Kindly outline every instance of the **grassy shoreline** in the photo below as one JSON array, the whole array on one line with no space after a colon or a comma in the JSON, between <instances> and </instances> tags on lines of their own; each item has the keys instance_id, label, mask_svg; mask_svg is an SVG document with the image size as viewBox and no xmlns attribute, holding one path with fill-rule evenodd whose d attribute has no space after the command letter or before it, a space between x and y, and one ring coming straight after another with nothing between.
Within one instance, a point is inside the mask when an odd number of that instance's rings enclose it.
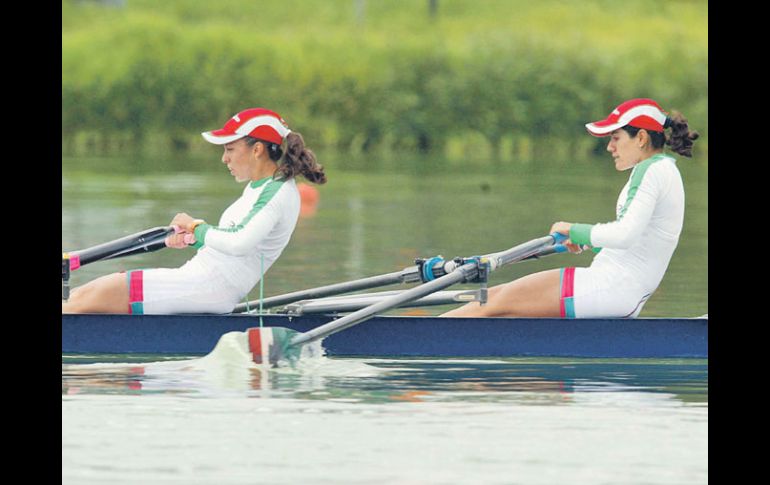
<instances>
[{"instance_id":1,"label":"grassy shoreline","mask_svg":"<svg viewBox=\"0 0 770 485\"><path fill-rule=\"evenodd\" d=\"M259 104L282 113L292 128L302 133L318 149L360 156L370 153L415 152L459 158L528 158L543 150L588 153L598 146L584 140L583 123L602 116L622 100L633 97L653 97L670 109L682 111L706 141L708 134L708 14L706 1L644 1L622 6L608 1L570 2L563 1L439 0L436 17L429 16L427 0L362 0L260 2L256 4L233 2L128 0L121 9L88 2L64 1L62 7L62 148L65 153L111 153L123 150L187 152L199 148L199 132L216 126L239 109ZM553 147L553 139L562 140L564 148Z\"/></svg>"}]
</instances>

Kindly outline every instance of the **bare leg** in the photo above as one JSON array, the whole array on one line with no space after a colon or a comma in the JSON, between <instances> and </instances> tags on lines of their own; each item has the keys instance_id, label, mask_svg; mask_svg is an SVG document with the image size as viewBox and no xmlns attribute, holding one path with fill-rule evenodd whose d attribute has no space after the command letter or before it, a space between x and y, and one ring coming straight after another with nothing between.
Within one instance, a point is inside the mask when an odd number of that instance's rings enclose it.
<instances>
[{"instance_id":1,"label":"bare leg","mask_svg":"<svg viewBox=\"0 0 770 485\"><path fill-rule=\"evenodd\" d=\"M125 273L115 273L100 277L72 290L69 301L62 301L62 313L128 313L129 301L128 287Z\"/></svg>"},{"instance_id":2,"label":"bare leg","mask_svg":"<svg viewBox=\"0 0 770 485\"><path fill-rule=\"evenodd\" d=\"M477 302L472 302L445 313L440 316L453 317L560 317L560 269L554 269L528 275L508 283L489 288L488 301L483 307Z\"/></svg>"}]
</instances>

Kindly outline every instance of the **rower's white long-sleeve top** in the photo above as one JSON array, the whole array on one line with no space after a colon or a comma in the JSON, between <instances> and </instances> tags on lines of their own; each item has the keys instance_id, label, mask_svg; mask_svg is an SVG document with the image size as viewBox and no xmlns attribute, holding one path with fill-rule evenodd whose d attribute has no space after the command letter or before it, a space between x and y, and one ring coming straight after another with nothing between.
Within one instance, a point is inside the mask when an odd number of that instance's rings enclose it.
<instances>
[{"instance_id":1,"label":"rower's white long-sleeve top","mask_svg":"<svg viewBox=\"0 0 770 485\"><path fill-rule=\"evenodd\" d=\"M300 196L294 179L278 180L268 177L248 184L240 197L223 212L217 226L202 223L196 227L194 232L196 240L195 247L199 248L197 254L187 263L220 274L245 296L278 258L288 243L295 228L300 213Z\"/></svg>"},{"instance_id":2,"label":"rower's white long-sleeve top","mask_svg":"<svg viewBox=\"0 0 770 485\"><path fill-rule=\"evenodd\" d=\"M677 244L683 226L685 201L683 182L674 158L666 154L657 154L635 165L628 180L620 193L617 203L617 220L610 222L591 225L587 224L573 224L570 233L570 239L577 244L587 244L601 249L592 262L590 269L602 270L628 277L625 281L652 293L656 289L664 275Z\"/></svg>"}]
</instances>

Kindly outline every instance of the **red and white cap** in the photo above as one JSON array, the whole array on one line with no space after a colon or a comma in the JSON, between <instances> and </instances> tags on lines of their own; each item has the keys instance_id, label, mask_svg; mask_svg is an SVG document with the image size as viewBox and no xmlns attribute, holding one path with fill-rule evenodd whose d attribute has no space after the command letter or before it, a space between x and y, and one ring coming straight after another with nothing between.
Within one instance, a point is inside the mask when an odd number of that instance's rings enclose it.
<instances>
[{"instance_id":1,"label":"red and white cap","mask_svg":"<svg viewBox=\"0 0 770 485\"><path fill-rule=\"evenodd\" d=\"M251 108L242 111L230 118L221 129L204 132L201 134L210 144L223 145L248 136L280 145L285 137L291 132L286 123L277 113L263 108Z\"/></svg>"},{"instance_id":2,"label":"red and white cap","mask_svg":"<svg viewBox=\"0 0 770 485\"><path fill-rule=\"evenodd\" d=\"M645 98L637 98L625 102L621 104L612 111L606 119L590 123L585 125L590 134L598 137L607 136L617 129L627 125L652 131L663 132L666 124L667 114L654 100Z\"/></svg>"}]
</instances>

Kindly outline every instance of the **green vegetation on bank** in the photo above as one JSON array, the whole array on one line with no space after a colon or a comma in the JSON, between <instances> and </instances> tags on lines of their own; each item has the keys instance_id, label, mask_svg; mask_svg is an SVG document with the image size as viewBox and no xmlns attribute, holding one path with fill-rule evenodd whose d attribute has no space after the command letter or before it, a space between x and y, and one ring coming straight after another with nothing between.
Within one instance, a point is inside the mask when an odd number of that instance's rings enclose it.
<instances>
[{"instance_id":1,"label":"green vegetation on bank","mask_svg":"<svg viewBox=\"0 0 770 485\"><path fill-rule=\"evenodd\" d=\"M682 111L705 138L708 131L708 14L706 1L676 1L436 0L436 15L429 15L429 0L294 0L250 2L227 0L126 0L123 7L112 7L96 1L64 1L62 5L62 146L65 153L89 151L109 152L139 146L184 152L204 142L198 132L218 126L238 109L260 105L276 110L317 149L352 154L382 154L416 151L450 157L528 157L538 150L559 145L566 155L599 148L598 142L584 135L583 123L606 115L613 106L630 97L654 97L666 108Z\"/></svg>"}]
</instances>

